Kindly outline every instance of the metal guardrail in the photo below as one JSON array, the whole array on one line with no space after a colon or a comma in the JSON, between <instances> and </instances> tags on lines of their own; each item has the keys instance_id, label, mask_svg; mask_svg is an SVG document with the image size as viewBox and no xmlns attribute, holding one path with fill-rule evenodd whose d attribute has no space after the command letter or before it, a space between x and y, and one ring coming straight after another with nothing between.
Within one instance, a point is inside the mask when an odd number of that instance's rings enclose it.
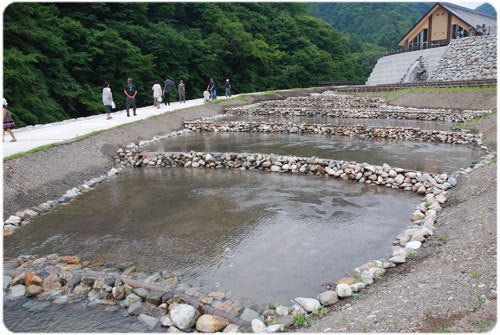
<instances>
[{"instance_id":1,"label":"metal guardrail","mask_svg":"<svg viewBox=\"0 0 500 335\"><path fill-rule=\"evenodd\" d=\"M400 89L410 88L427 87L436 87L434 88L443 87L488 87L497 86L497 79L486 79L484 80L451 81L431 82L400 83L388 84L374 85L370 86L366 85L337 86L330 86L335 90L339 92L371 92L390 91L394 91Z\"/></svg>"}]
</instances>

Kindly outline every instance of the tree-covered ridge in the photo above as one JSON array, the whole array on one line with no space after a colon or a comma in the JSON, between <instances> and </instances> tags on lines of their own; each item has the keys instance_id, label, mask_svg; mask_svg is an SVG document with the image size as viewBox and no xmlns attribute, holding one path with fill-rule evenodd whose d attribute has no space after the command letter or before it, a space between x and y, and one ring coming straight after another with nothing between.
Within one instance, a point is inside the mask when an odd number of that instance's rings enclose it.
<instances>
[{"instance_id":1,"label":"tree-covered ridge","mask_svg":"<svg viewBox=\"0 0 500 335\"><path fill-rule=\"evenodd\" d=\"M308 9L315 17L322 18L334 28L347 34L361 36L365 42L370 42L386 50L393 50L397 48L397 44L402 37L410 30L436 2L424 2L420 3L412 2L345 2L323 3L308 3Z\"/></svg>"},{"instance_id":2,"label":"tree-covered ridge","mask_svg":"<svg viewBox=\"0 0 500 335\"><path fill-rule=\"evenodd\" d=\"M188 98L200 97L210 78L214 78L221 86L226 78L231 78L233 90L238 93L298 87L315 86L319 80L345 80L363 84L371 70L351 53L349 41L344 35L321 20L310 15L304 3L194 3L12 3L4 11L4 94L13 110L18 126L47 123L69 118L102 113L101 89L104 81L109 80L118 109L124 107L123 87L127 78L132 77L139 90L137 101L139 106L152 104L152 86L155 80L163 82L167 77L177 82L182 79L186 84Z\"/></svg>"}]
</instances>

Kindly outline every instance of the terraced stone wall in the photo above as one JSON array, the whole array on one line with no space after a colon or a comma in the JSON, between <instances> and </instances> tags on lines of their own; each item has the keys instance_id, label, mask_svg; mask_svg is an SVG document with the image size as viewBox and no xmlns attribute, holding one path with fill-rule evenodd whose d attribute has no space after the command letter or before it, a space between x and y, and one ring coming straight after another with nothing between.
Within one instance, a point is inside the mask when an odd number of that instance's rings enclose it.
<instances>
[{"instance_id":1,"label":"terraced stone wall","mask_svg":"<svg viewBox=\"0 0 500 335\"><path fill-rule=\"evenodd\" d=\"M477 36L466 38L452 40L440 60L438 67L429 76L428 81L444 81L471 80L480 80L497 79L497 36Z\"/></svg>"}]
</instances>

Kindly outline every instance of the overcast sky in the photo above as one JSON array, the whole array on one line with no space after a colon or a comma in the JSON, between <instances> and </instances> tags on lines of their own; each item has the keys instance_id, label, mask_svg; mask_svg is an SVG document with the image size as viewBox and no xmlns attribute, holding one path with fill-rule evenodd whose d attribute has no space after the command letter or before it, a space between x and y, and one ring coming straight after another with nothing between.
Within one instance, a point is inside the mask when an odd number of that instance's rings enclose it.
<instances>
[{"instance_id":1,"label":"overcast sky","mask_svg":"<svg viewBox=\"0 0 500 335\"><path fill-rule=\"evenodd\" d=\"M449 1L452 3L465 7L473 9L477 8L477 7L486 2L487 1L482 2L478 1Z\"/></svg>"}]
</instances>

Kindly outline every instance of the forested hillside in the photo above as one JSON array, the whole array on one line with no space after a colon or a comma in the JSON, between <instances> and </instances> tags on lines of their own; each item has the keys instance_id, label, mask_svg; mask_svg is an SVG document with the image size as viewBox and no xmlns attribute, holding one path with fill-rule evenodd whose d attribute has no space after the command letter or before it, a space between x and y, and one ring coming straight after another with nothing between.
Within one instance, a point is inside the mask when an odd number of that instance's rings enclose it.
<instances>
[{"instance_id":1,"label":"forested hillside","mask_svg":"<svg viewBox=\"0 0 500 335\"><path fill-rule=\"evenodd\" d=\"M354 35L362 37L363 42L374 44L382 48L387 51L397 49L399 41L436 2L343 2L321 3L308 3L308 10L316 17L321 18L328 23L334 28L349 35Z\"/></svg>"},{"instance_id":2,"label":"forested hillside","mask_svg":"<svg viewBox=\"0 0 500 335\"><path fill-rule=\"evenodd\" d=\"M365 70L364 75L368 77L378 59L393 51L400 49L398 42L413 26L435 3L431 2L426 3L404 2L321 2L307 4L309 12L314 16L322 19L335 29L344 33L347 38L352 55Z\"/></svg>"},{"instance_id":3,"label":"forested hillside","mask_svg":"<svg viewBox=\"0 0 500 335\"><path fill-rule=\"evenodd\" d=\"M155 79L162 83L167 77L177 82L182 79L186 84L188 98L201 97L202 91L212 76L221 86L226 78L231 78L234 92L239 93L287 88L315 86L319 80L344 80L363 84L371 70L351 53L348 38L308 12L305 4L295 3L145 3L26 3L11 3L4 11L4 95L13 111L18 126L47 123L69 118L102 113L101 89L104 81L109 81L118 108L124 108L125 100L122 90L127 78L132 77L139 90L137 101L139 106L152 104L152 86Z\"/></svg>"}]
</instances>

